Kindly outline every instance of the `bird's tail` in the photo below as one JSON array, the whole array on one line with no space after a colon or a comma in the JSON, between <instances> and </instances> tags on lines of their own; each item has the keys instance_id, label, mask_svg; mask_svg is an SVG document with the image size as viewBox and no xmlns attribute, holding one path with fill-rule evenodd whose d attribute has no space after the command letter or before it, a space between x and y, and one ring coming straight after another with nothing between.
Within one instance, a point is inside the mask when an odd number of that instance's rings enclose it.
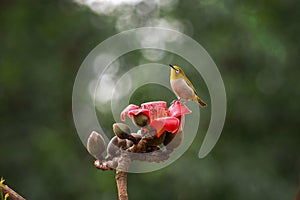
<instances>
[{"instance_id":1,"label":"bird's tail","mask_svg":"<svg viewBox=\"0 0 300 200\"><path fill-rule=\"evenodd\" d=\"M207 104L197 96L196 95L196 100L200 106L204 107L208 105Z\"/></svg>"}]
</instances>

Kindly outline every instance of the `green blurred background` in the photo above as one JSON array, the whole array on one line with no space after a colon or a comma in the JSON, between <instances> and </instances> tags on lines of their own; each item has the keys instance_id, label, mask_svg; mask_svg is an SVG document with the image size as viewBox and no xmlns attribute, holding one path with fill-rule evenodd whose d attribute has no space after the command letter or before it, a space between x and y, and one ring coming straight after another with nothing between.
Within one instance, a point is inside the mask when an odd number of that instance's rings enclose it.
<instances>
[{"instance_id":1,"label":"green blurred background","mask_svg":"<svg viewBox=\"0 0 300 200\"><path fill-rule=\"evenodd\" d=\"M300 167L299 103L300 91L299 77L300 31L300 1L286 0L259 1L217 0L153 0L146 1L132 0L99 2L79 0L77 2L45 0L41 1L19 1L1 0L0 6L0 175L6 178L6 183L28 199L117 199L117 193L113 171L106 172L98 171L93 167L93 159L87 152L76 133L72 115L72 88L77 71L87 54L98 44L107 38L121 31L143 26L161 26L181 31L195 39L208 51L220 70L226 87L228 106L226 122L221 138L212 152L205 158L200 160L197 156L209 118L204 113L204 123L196 139L186 153L178 160L162 170L144 174L130 174L128 182L130 199L217 199L240 200L267 199L278 200L293 199L299 183ZM134 53L123 60L122 64L131 65L163 61L146 55ZM145 101L154 99L141 99L140 95L147 91L158 95L156 86L146 86L135 94L136 99ZM113 122L109 115L104 123L108 131ZM206 91L205 99L210 98ZM193 73L188 74L193 80ZM173 98L169 93L168 100Z\"/></svg>"}]
</instances>

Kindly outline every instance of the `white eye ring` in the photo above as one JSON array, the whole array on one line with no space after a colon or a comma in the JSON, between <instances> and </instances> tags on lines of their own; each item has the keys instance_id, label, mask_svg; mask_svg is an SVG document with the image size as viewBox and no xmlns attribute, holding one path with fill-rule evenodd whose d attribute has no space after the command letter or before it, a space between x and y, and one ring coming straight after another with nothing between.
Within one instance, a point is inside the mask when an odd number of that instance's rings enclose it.
<instances>
[{"instance_id":1,"label":"white eye ring","mask_svg":"<svg viewBox=\"0 0 300 200\"><path fill-rule=\"evenodd\" d=\"M179 73L179 70L178 69L174 70L177 72L175 73Z\"/></svg>"}]
</instances>

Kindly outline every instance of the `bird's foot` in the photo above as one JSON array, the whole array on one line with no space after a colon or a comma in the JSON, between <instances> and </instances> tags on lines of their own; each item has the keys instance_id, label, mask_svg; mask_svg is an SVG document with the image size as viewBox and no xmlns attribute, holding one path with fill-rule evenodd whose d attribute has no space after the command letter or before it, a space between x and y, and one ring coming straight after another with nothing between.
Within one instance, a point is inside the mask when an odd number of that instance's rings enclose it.
<instances>
[{"instance_id":1,"label":"bird's foot","mask_svg":"<svg viewBox=\"0 0 300 200\"><path fill-rule=\"evenodd\" d=\"M173 100L170 104L170 105L174 104L177 100Z\"/></svg>"},{"instance_id":2,"label":"bird's foot","mask_svg":"<svg viewBox=\"0 0 300 200\"><path fill-rule=\"evenodd\" d=\"M186 101L180 98L178 99L176 99L171 102L170 105L174 104L176 102L184 103L185 105Z\"/></svg>"},{"instance_id":3,"label":"bird's foot","mask_svg":"<svg viewBox=\"0 0 300 200\"><path fill-rule=\"evenodd\" d=\"M187 102L186 100L179 98L178 101L184 104Z\"/></svg>"},{"instance_id":4,"label":"bird's foot","mask_svg":"<svg viewBox=\"0 0 300 200\"><path fill-rule=\"evenodd\" d=\"M171 105L178 101L181 102L181 99L176 99L174 100L170 103Z\"/></svg>"}]
</instances>

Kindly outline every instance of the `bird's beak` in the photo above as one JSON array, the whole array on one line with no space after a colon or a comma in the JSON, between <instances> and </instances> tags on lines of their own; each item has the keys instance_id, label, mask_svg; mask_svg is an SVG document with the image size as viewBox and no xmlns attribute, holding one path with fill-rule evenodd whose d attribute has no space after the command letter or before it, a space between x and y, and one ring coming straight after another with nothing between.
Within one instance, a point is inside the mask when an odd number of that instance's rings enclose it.
<instances>
[{"instance_id":1,"label":"bird's beak","mask_svg":"<svg viewBox=\"0 0 300 200\"><path fill-rule=\"evenodd\" d=\"M169 64L169 66L175 70L176 70L173 65Z\"/></svg>"}]
</instances>

